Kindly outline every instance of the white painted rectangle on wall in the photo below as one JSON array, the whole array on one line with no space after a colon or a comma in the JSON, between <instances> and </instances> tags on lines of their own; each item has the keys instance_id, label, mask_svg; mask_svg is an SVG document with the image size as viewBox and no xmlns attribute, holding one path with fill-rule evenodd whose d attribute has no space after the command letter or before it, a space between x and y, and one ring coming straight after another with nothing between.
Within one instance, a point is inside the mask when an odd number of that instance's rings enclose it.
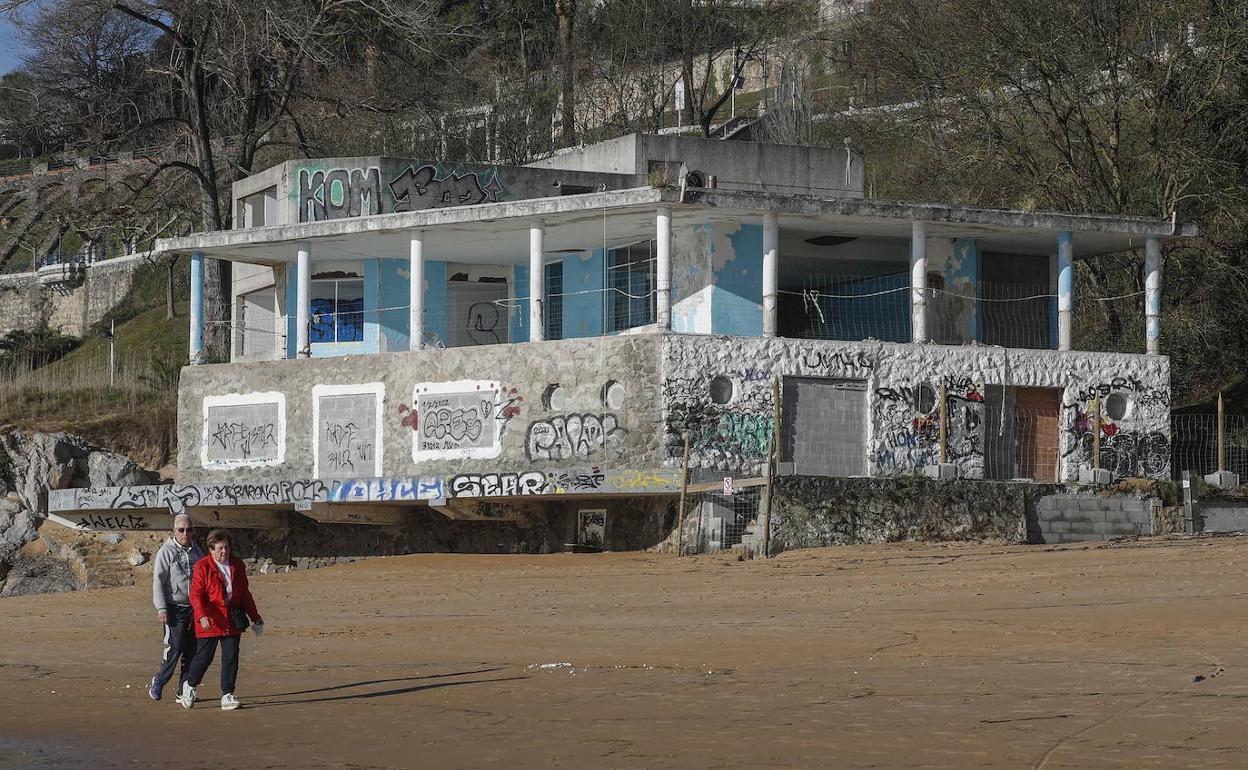
<instances>
[{"instance_id":1,"label":"white painted rectangle on wall","mask_svg":"<svg viewBox=\"0 0 1248 770\"><path fill-rule=\"evenodd\" d=\"M471 458L486 459L498 457L501 451L498 415L500 384L496 381L461 381L416 384L413 394L413 461Z\"/></svg>"},{"instance_id":2,"label":"white painted rectangle on wall","mask_svg":"<svg viewBox=\"0 0 1248 770\"><path fill-rule=\"evenodd\" d=\"M346 479L378 477L383 473L383 415L385 388L383 383L342 385L318 385L313 387L313 447L314 477L320 479Z\"/></svg>"},{"instance_id":3,"label":"white painted rectangle on wall","mask_svg":"<svg viewBox=\"0 0 1248 770\"><path fill-rule=\"evenodd\" d=\"M255 392L251 393L206 396L203 400L203 423L201 447L201 460L203 468L216 470L244 467L260 467L278 465L284 463L286 444L286 422L285 395L280 392Z\"/></svg>"}]
</instances>

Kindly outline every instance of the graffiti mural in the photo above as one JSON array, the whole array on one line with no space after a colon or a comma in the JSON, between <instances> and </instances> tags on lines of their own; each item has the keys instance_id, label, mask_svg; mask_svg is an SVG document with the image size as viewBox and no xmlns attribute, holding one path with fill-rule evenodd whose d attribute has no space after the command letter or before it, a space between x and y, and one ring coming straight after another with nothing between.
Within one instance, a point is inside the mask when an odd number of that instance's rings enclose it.
<instances>
[{"instance_id":1,"label":"graffiti mural","mask_svg":"<svg viewBox=\"0 0 1248 770\"><path fill-rule=\"evenodd\" d=\"M586 413L555 416L532 422L526 434L526 454L530 460L562 460L574 457L588 457L608 448L620 449L627 432L619 427L616 415L611 413L597 414Z\"/></svg>"},{"instance_id":2,"label":"graffiti mural","mask_svg":"<svg viewBox=\"0 0 1248 770\"><path fill-rule=\"evenodd\" d=\"M347 479L334 482L328 491L327 500L331 502L391 502L436 500L446 497L442 478L434 475L404 478Z\"/></svg>"},{"instance_id":3,"label":"graffiti mural","mask_svg":"<svg viewBox=\"0 0 1248 770\"><path fill-rule=\"evenodd\" d=\"M340 168L325 170L300 168L298 172L298 222L312 222L382 213L380 171L378 167L352 169Z\"/></svg>"},{"instance_id":4,"label":"graffiti mural","mask_svg":"<svg viewBox=\"0 0 1248 770\"><path fill-rule=\"evenodd\" d=\"M520 413L523 399L516 388L491 381L456 381L444 383L422 383L415 387L412 407L400 404L401 424L411 429L414 438L413 457L415 461L462 458L493 458L501 452L501 437L510 421Z\"/></svg>"},{"instance_id":5,"label":"graffiti mural","mask_svg":"<svg viewBox=\"0 0 1248 770\"><path fill-rule=\"evenodd\" d=\"M279 464L283 461L285 449L285 403L283 394L276 392L206 396L203 401L203 418L201 460L203 467L210 469L223 469L248 466L265 466Z\"/></svg>"},{"instance_id":6,"label":"graffiti mural","mask_svg":"<svg viewBox=\"0 0 1248 770\"><path fill-rule=\"evenodd\" d=\"M409 165L387 184L393 196L395 212L412 211L451 206L471 205L500 201L499 195L505 191L495 167L487 171L441 172L435 166L426 164L418 167Z\"/></svg>"},{"instance_id":7,"label":"graffiti mural","mask_svg":"<svg viewBox=\"0 0 1248 770\"><path fill-rule=\"evenodd\" d=\"M717 403L712 394L713 373L709 373L704 377L666 378L663 383L663 395L668 435L677 439L687 433L689 437L691 465L695 467L728 467L751 471L767 457L774 431L774 404L770 379L743 377L726 403ZM669 453L678 454L681 450L677 445L669 445Z\"/></svg>"}]
</instances>

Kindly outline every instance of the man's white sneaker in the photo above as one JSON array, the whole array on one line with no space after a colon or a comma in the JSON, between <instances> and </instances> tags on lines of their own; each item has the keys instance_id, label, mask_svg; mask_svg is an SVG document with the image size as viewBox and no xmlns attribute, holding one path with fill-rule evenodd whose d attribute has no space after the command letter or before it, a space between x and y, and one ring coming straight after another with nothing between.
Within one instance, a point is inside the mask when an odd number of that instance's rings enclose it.
<instances>
[{"instance_id":1,"label":"man's white sneaker","mask_svg":"<svg viewBox=\"0 0 1248 770\"><path fill-rule=\"evenodd\" d=\"M192 708L197 698L197 694L196 689L189 684L189 682L184 682L182 692L177 696L177 701L183 708L188 709Z\"/></svg>"},{"instance_id":2,"label":"man's white sneaker","mask_svg":"<svg viewBox=\"0 0 1248 770\"><path fill-rule=\"evenodd\" d=\"M231 693L226 693L221 698L220 704L222 710L231 710L239 708L240 703L236 697Z\"/></svg>"}]
</instances>

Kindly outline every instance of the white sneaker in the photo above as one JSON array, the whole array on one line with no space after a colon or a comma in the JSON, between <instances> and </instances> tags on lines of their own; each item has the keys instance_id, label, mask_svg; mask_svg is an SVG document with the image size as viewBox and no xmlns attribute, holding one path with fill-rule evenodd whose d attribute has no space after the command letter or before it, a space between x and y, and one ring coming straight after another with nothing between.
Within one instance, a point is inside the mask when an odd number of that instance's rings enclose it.
<instances>
[{"instance_id":1,"label":"white sneaker","mask_svg":"<svg viewBox=\"0 0 1248 770\"><path fill-rule=\"evenodd\" d=\"M225 693L220 700L220 705L222 710L231 710L239 708L241 704L240 703L233 693Z\"/></svg>"},{"instance_id":2,"label":"white sneaker","mask_svg":"<svg viewBox=\"0 0 1248 770\"><path fill-rule=\"evenodd\" d=\"M197 698L197 694L196 689L189 684L189 682L185 682L182 691L178 696L176 700L183 708L188 709L192 708Z\"/></svg>"}]
</instances>

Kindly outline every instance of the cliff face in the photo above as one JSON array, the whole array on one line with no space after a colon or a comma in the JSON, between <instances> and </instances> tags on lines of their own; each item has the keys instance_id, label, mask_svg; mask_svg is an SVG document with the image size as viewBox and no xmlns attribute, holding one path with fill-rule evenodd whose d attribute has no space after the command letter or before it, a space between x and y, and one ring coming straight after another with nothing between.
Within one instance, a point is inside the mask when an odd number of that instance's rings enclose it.
<instances>
[{"instance_id":1,"label":"cliff face","mask_svg":"<svg viewBox=\"0 0 1248 770\"><path fill-rule=\"evenodd\" d=\"M76 538L74 543L62 538L41 538L39 531L45 520L47 490L86 486L110 486L154 483L157 475L143 469L124 456L100 450L78 437L67 434L28 433L0 428L0 596L75 590L93 583L88 573L90 538Z\"/></svg>"}]
</instances>

